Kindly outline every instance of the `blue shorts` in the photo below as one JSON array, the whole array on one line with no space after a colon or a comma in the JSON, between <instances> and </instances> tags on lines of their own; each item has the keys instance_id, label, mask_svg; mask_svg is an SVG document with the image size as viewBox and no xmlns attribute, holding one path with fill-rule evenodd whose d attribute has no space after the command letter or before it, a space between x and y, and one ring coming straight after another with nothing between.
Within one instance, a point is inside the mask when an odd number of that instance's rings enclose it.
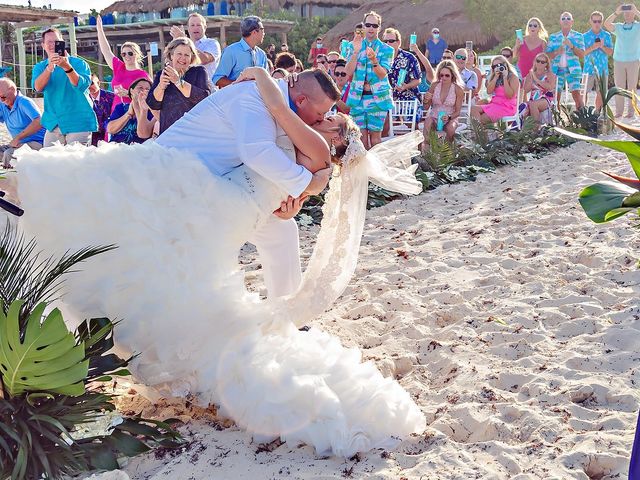
<instances>
[{"instance_id":1,"label":"blue shorts","mask_svg":"<svg viewBox=\"0 0 640 480\"><path fill-rule=\"evenodd\" d=\"M558 80L558 91L563 91L567 83L569 87L569 91L575 91L580 90L581 83L582 79L582 72L576 73L570 73L568 69L559 69L557 74Z\"/></svg>"},{"instance_id":2,"label":"blue shorts","mask_svg":"<svg viewBox=\"0 0 640 480\"><path fill-rule=\"evenodd\" d=\"M356 123L360 129L364 129L375 132L381 132L383 129L385 120L389 111L385 110L381 110L376 106L377 100L372 96L363 96L359 105L351 108L350 115Z\"/></svg>"}]
</instances>

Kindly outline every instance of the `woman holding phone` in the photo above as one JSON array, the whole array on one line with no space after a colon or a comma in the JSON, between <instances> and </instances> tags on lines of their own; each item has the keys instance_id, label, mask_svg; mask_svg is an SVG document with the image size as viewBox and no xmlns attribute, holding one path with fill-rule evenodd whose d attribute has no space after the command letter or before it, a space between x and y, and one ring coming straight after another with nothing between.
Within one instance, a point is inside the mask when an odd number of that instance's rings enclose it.
<instances>
[{"instance_id":1,"label":"woman holding phone","mask_svg":"<svg viewBox=\"0 0 640 480\"><path fill-rule=\"evenodd\" d=\"M147 103L151 109L160 113L159 126L159 134L161 134L188 111L212 92L212 85L205 68L199 65L200 61L194 44L188 37L180 37L170 41L165 50L165 68L156 74L152 88L147 97Z\"/></svg>"},{"instance_id":2,"label":"woman holding phone","mask_svg":"<svg viewBox=\"0 0 640 480\"><path fill-rule=\"evenodd\" d=\"M106 62L113 72L112 85L112 89L116 95L112 107L112 112L119 103L128 103L131 101L128 95L128 90L131 84L136 80L142 78L151 79L145 70L141 70L143 54L140 48L136 43L130 42L123 43L121 47L121 52L122 60L114 54L104 32L102 19L99 14L96 19L96 27L99 47Z\"/></svg>"},{"instance_id":3,"label":"woman holding phone","mask_svg":"<svg viewBox=\"0 0 640 480\"><path fill-rule=\"evenodd\" d=\"M517 32L522 33L521 29L516 32L516 42L513 50L514 54L513 62L517 62L517 66L522 78L526 77L533 66L537 55L544 52L547 44L548 34L543 24L540 19L536 17L532 17L527 23L526 30L527 33L520 39Z\"/></svg>"}]
</instances>

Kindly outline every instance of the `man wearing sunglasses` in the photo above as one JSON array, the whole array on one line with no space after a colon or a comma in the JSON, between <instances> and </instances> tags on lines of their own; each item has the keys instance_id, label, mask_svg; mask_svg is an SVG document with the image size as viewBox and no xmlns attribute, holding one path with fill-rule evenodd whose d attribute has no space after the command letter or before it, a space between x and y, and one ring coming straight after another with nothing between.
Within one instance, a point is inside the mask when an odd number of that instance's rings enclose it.
<instances>
[{"instance_id":1,"label":"man wearing sunglasses","mask_svg":"<svg viewBox=\"0 0 640 480\"><path fill-rule=\"evenodd\" d=\"M341 98L335 102L337 111L347 114L350 114L350 108L346 104L350 86L349 79L346 69L346 60L339 58L336 63L332 77L341 93Z\"/></svg>"},{"instance_id":2,"label":"man wearing sunglasses","mask_svg":"<svg viewBox=\"0 0 640 480\"><path fill-rule=\"evenodd\" d=\"M604 77L604 81L608 84L609 70L608 64L609 58L613 53L613 44L611 34L602 28L603 26L604 17L602 13L598 11L594 11L590 17L590 21L591 29L583 34L585 47L584 69L584 73L590 74L585 95L587 95L596 85L596 74L600 77ZM596 86L596 110L602 109L603 101L598 88Z\"/></svg>"},{"instance_id":3,"label":"man wearing sunglasses","mask_svg":"<svg viewBox=\"0 0 640 480\"><path fill-rule=\"evenodd\" d=\"M563 12L560 18L561 31L555 33L550 36L549 41L546 48L546 52L552 60L552 71L558 78L558 101L560 98L560 93L565 87L565 83L569 86L576 108L580 108L585 104L580 94L580 85L582 77L582 67L580 61L584 56L584 39L582 34L572 29L573 23L573 19L572 14L568 12Z\"/></svg>"},{"instance_id":4,"label":"man wearing sunglasses","mask_svg":"<svg viewBox=\"0 0 640 480\"><path fill-rule=\"evenodd\" d=\"M473 71L466 68L467 61L468 57L468 50L461 48L454 52L454 62L458 68L461 76L464 83L464 87L465 91L472 91L477 89L478 85L478 81L477 74Z\"/></svg>"},{"instance_id":5,"label":"man wearing sunglasses","mask_svg":"<svg viewBox=\"0 0 640 480\"><path fill-rule=\"evenodd\" d=\"M351 115L361 129L363 143L367 149L382 141L382 131L387 113L393 106L392 94L388 76L393 60L394 49L378 38L381 22L381 16L373 11L364 15L364 37L357 29L352 42L345 46L345 55L348 60L346 67L347 74L352 77L351 84L346 104L351 108Z\"/></svg>"},{"instance_id":6,"label":"man wearing sunglasses","mask_svg":"<svg viewBox=\"0 0 640 480\"><path fill-rule=\"evenodd\" d=\"M326 55L327 61L328 73L332 76L333 76L334 70L338 60L341 58L340 53L339 53L335 51L331 51Z\"/></svg>"}]
</instances>

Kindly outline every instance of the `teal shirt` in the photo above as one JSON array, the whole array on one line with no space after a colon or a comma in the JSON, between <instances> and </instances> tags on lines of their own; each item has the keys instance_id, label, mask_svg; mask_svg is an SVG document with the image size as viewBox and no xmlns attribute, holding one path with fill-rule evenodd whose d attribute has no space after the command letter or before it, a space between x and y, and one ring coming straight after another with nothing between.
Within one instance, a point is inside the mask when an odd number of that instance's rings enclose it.
<instances>
[{"instance_id":1,"label":"teal shirt","mask_svg":"<svg viewBox=\"0 0 640 480\"><path fill-rule=\"evenodd\" d=\"M388 72L390 71L393 61L394 49L377 38L372 42L368 42L364 39L362 48L358 55L356 68L352 79L346 104L351 107L357 107L361 102L365 81L371 85L371 89L375 106L380 110L390 110L393 106L392 92L388 76L387 75L381 79L375 74L372 62L367 59L366 52L366 46L370 46L376 52L378 64ZM354 46L351 42L346 46L345 50L347 61L354 53Z\"/></svg>"},{"instance_id":2,"label":"teal shirt","mask_svg":"<svg viewBox=\"0 0 640 480\"><path fill-rule=\"evenodd\" d=\"M640 59L640 22L635 21L631 24L619 23L614 23L616 39L613 56L614 61L627 62L636 61Z\"/></svg>"},{"instance_id":3,"label":"teal shirt","mask_svg":"<svg viewBox=\"0 0 640 480\"><path fill-rule=\"evenodd\" d=\"M89 95L88 88L91 82L89 66L85 61L77 57L69 56L69 62L79 76L78 86L73 86L64 70L60 66L54 69L47 84L43 89L44 97L44 112L41 119L41 123L48 131L52 131L58 126L63 134L97 131L97 119L93 107L93 103ZM48 60L43 60L34 66L32 74L32 86L35 90L35 80L41 75L48 65Z\"/></svg>"}]
</instances>

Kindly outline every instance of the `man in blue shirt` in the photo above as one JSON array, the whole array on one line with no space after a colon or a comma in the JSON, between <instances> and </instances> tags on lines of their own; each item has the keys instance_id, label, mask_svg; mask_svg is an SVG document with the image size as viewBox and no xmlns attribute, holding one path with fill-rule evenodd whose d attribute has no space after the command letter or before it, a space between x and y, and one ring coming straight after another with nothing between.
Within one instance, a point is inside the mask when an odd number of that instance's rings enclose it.
<instances>
[{"instance_id":1,"label":"man in blue shirt","mask_svg":"<svg viewBox=\"0 0 640 480\"><path fill-rule=\"evenodd\" d=\"M224 50L219 64L213 77L213 82L217 87L222 88L232 83L236 80L244 69L249 67L256 66L267 69L267 58L266 54L259 46L264 39L265 31L262 21L258 16L248 16L243 19L240 26L241 32L243 38L238 42L231 44Z\"/></svg>"},{"instance_id":2,"label":"man in blue shirt","mask_svg":"<svg viewBox=\"0 0 640 480\"><path fill-rule=\"evenodd\" d=\"M584 73L589 74L586 94L592 90L596 84L596 75L604 79L607 85L609 73L608 61L613 52L613 46L612 37L610 33L602 29L603 25L604 17L602 13L598 11L594 11L590 17L591 29L583 34L585 50L584 65ZM603 100L597 87L596 88L596 109L599 110L603 107ZM585 105L587 100L585 97Z\"/></svg>"},{"instance_id":3,"label":"man in blue shirt","mask_svg":"<svg viewBox=\"0 0 640 480\"><path fill-rule=\"evenodd\" d=\"M91 143L91 133L97 130L97 121L88 89L91 82L89 65L80 58L71 56L65 51L63 56L56 53L55 42L63 40L59 30L52 28L45 31L42 36L42 46L47 58L34 66L32 73L32 86L38 92L44 92L44 111L41 121L46 130L44 142L44 147L48 147L55 142L66 144L77 142L87 145Z\"/></svg>"},{"instance_id":4,"label":"man in blue shirt","mask_svg":"<svg viewBox=\"0 0 640 480\"><path fill-rule=\"evenodd\" d=\"M561 31L555 33L550 36L546 48L546 52L552 61L552 71L558 78L558 100L560 97L560 93L565 87L566 83L571 93L577 109L581 108L584 104L583 98L580 94L580 89L582 77L582 67L580 61L584 56L584 40L582 34L572 29L574 21L572 14L569 12L562 12L560 19Z\"/></svg>"},{"instance_id":5,"label":"man in blue shirt","mask_svg":"<svg viewBox=\"0 0 640 480\"><path fill-rule=\"evenodd\" d=\"M12 138L11 142L6 145L0 145L0 151L4 168L11 168L11 161L14 150L25 144L36 151L42 148L45 131L40 123L41 113L33 100L21 94L13 81L7 78L0 78L0 121L5 124Z\"/></svg>"},{"instance_id":6,"label":"man in blue shirt","mask_svg":"<svg viewBox=\"0 0 640 480\"><path fill-rule=\"evenodd\" d=\"M432 28L432 38L427 41L426 46L426 50L425 54L433 67L437 66L441 62L444 51L448 48L447 42L444 39L440 38L440 32L438 28Z\"/></svg>"}]
</instances>

